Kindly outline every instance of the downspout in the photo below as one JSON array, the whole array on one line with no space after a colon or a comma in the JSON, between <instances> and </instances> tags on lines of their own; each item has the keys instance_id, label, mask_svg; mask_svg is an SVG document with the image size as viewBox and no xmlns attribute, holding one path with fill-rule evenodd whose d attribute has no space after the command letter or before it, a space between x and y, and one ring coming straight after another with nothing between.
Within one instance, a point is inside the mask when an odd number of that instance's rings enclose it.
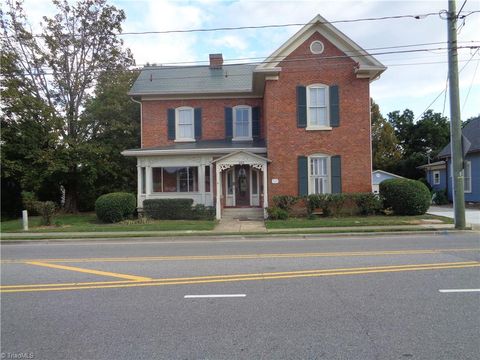
<instances>
[{"instance_id":1,"label":"downspout","mask_svg":"<svg viewBox=\"0 0 480 360\"><path fill-rule=\"evenodd\" d=\"M134 99L134 97L131 97L131 100L136 103L140 104L140 137L141 135L140 147L143 148L143 113L142 102Z\"/></svg>"}]
</instances>

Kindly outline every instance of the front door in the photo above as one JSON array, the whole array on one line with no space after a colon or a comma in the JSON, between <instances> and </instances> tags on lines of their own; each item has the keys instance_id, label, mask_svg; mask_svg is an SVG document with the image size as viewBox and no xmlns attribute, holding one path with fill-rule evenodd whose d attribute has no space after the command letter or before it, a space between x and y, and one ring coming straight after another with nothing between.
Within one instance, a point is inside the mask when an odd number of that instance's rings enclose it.
<instances>
[{"instance_id":1,"label":"front door","mask_svg":"<svg viewBox=\"0 0 480 360\"><path fill-rule=\"evenodd\" d=\"M238 165L235 168L235 195L236 199L235 200L236 206L250 206L250 193L249 184L250 180L249 167L250 166Z\"/></svg>"}]
</instances>

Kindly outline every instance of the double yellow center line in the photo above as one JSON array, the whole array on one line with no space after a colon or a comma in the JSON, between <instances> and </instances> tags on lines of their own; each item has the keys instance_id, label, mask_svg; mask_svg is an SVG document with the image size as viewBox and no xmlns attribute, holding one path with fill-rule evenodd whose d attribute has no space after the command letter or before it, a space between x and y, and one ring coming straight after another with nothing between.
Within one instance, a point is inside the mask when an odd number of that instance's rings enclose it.
<instances>
[{"instance_id":1,"label":"double yellow center line","mask_svg":"<svg viewBox=\"0 0 480 360\"><path fill-rule=\"evenodd\" d=\"M147 280L135 279L128 281L90 282L77 283L51 284L14 285L0 286L0 292L5 293L60 291L94 289L119 288L143 287L173 285L185 285L211 283L268 280L300 278L328 276L351 275L355 275L377 273L385 273L447 269L455 269L476 267L480 267L480 262L474 261L462 262L440 263L401 265L380 266L349 268L323 269L308 270L281 272L253 273L224 275L219 275L188 277L155 279L145 278Z\"/></svg>"}]
</instances>

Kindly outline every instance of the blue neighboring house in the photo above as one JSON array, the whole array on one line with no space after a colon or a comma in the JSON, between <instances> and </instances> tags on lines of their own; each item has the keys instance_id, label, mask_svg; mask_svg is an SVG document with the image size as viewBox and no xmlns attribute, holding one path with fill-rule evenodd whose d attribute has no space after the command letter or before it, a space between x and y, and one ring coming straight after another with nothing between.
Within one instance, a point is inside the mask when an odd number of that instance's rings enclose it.
<instances>
[{"instance_id":1,"label":"blue neighboring house","mask_svg":"<svg viewBox=\"0 0 480 360\"><path fill-rule=\"evenodd\" d=\"M463 135L468 139L471 145L464 159L464 183L465 201L470 202L480 202L480 116L469 122L462 130ZM451 147L449 143L438 155L439 161L423 165L417 168L425 170L427 180L434 190L446 190L450 201L452 201L452 178Z\"/></svg>"}]
</instances>

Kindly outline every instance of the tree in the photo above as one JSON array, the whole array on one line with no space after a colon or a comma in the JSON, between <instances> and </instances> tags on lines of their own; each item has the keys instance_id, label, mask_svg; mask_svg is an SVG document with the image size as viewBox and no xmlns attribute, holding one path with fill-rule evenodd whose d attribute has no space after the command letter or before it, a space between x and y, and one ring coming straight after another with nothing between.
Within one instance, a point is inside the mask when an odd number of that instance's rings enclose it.
<instances>
[{"instance_id":1,"label":"tree","mask_svg":"<svg viewBox=\"0 0 480 360\"><path fill-rule=\"evenodd\" d=\"M381 114L378 105L372 100L371 108L372 130L372 154L373 168L378 169L391 170L394 166L401 158L402 155L400 150L399 143L392 126Z\"/></svg>"},{"instance_id":2,"label":"tree","mask_svg":"<svg viewBox=\"0 0 480 360\"><path fill-rule=\"evenodd\" d=\"M124 12L106 4L106 0L80 0L76 5L71 5L65 0L52 0L58 12L52 18L44 17L41 34L35 35L29 27L22 3L9 0L7 13L1 13L1 26L3 31L2 48L10 56L14 64L10 69L2 69L2 76L20 82L19 94L8 94L12 103L7 100L6 107L9 125L16 126L23 118L23 112L32 112L31 104L18 104L16 96L24 97L40 108L35 115L43 130L48 132L48 146L35 154L43 159L46 167L45 172L59 185L65 188L65 210L73 212L77 210L80 187L80 183L91 175L89 165L95 156L97 150L91 141L94 133L94 125L82 116L90 92L103 72L123 71L134 63L130 51L123 49L123 42L115 35L121 32L121 24L125 18Z\"/></svg>"}]
</instances>

